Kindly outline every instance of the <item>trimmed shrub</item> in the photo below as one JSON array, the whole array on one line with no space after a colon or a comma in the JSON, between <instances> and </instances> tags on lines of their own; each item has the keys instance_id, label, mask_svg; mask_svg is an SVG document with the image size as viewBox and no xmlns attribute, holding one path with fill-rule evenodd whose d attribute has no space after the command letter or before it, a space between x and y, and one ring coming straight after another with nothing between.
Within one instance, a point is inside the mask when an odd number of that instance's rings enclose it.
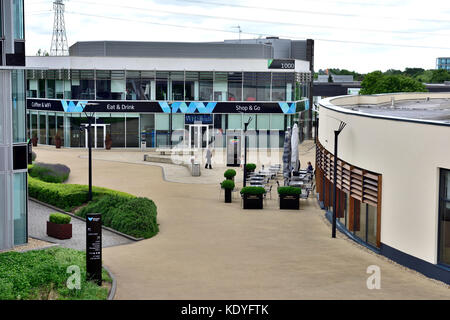
<instances>
[{"instance_id":1,"label":"trimmed shrub","mask_svg":"<svg viewBox=\"0 0 450 320\"><path fill-rule=\"evenodd\" d=\"M258 187L251 186L247 187L243 187L240 192L242 194L258 195L263 194L266 192L264 188L262 187Z\"/></svg>"},{"instance_id":2,"label":"trimmed shrub","mask_svg":"<svg viewBox=\"0 0 450 320\"><path fill-rule=\"evenodd\" d=\"M68 178L70 173L70 169L66 166L61 164L54 164L38 163L34 163L29 169L29 175L43 181L47 182L56 183L60 183L65 182Z\"/></svg>"},{"instance_id":3,"label":"trimmed shrub","mask_svg":"<svg viewBox=\"0 0 450 320\"><path fill-rule=\"evenodd\" d=\"M256 168L256 164L252 163L247 163L246 166L246 170L249 171L254 171Z\"/></svg>"},{"instance_id":4,"label":"trimmed shrub","mask_svg":"<svg viewBox=\"0 0 450 320\"><path fill-rule=\"evenodd\" d=\"M224 189L232 189L230 190L234 189L235 185L234 181L230 180L225 180L221 183L221 187Z\"/></svg>"},{"instance_id":5,"label":"trimmed shrub","mask_svg":"<svg viewBox=\"0 0 450 320\"><path fill-rule=\"evenodd\" d=\"M110 227L116 230L136 237L149 238L157 234L159 230L156 218L157 212L157 208L153 201L147 198L138 198L130 199L120 206L110 211L111 219Z\"/></svg>"},{"instance_id":6,"label":"trimmed shrub","mask_svg":"<svg viewBox=\"0 0 450 320\"><path fill-rule=\"evenodd\" d=\"M236 177L236 171L233 169L229 169L224 172L224 177L227 179L232 179L235 175Z\"/></svg>"},{"instance_id":7,"label":"trimmed shrub","mask_svg":"<svg viewBox=\"0 0 450 320\"><path fill-rule=\"evenodd\" d=\"M53 223L60 224L69 224L71 221L71 216L67 215L68 214L56 213L51 213L49 217L49 221Z\"/></svg>"},{"instance_id":8,"label":"trimmed shrub","mask_svg":"<svg viewBox=\"0 0 450 320\"><path fill-rule=\"evenodd\" d=\"M297 187L285 186L283 186L278 188L278 193L282 195L297 195L301 194L301 188Z\"/></svg>"},{"instance_id":9,"label":"trimmed shrub","mask_svg":"<svg viewBox=\"0 0 450 320\"><path fill-rule=\"evenodd\" d=\"M93 201L79 211L77 215L85 218L88 213L102 213L102 225L115 229L123 233L137 237L149 238L157 234L159 230L156 219L157 211L156 206L152 200L145 198L131 198L118 195L104 195L97 201Z\"/></svg>"},{"instance_id":10,"label":"trimmed shrub","mask_svg":"<svg viewBox=\"0 0 450 320\"><path fill-rule=\"evenodd\" d=\"M62 209L65 211L71 211L76 207L80 206L88 202L88 194L89 188L87 185L69 184L61 184L44 182L29 176L28 183L29 196L38 200ZM92 187L93 198L97 198L104 195L117 195L130 198L135 198L135 196L127 193L99 187Z\"/></svg>"},{"instance_id":11,"label":"trimmed shrub","mask_svg":"<svg viewBox=\"0 0 450 320\"><path fill-rule=\"evenodd\" d=\"M125 196L114 194L116 195L105 195L101 197L98 201L92 201L86 206L79 210L76 214L84 219L88 213L102 213L102 221L103 225L107 226L111 226L111 216L112 218L111 212L112 210L119 207L131 198L129 197L123 197Z\"/></svg>"}]
</instances>

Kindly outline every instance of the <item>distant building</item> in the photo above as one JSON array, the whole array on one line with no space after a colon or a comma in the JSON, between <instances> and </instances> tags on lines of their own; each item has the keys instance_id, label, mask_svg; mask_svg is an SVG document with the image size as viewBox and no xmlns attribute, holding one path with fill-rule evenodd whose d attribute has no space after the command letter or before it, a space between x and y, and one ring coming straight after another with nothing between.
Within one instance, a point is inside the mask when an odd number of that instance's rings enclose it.
<instances>
[{"instance_id":1,"label":"distant building","mask_svg":"<svg viewBox=\"0 0 450 320\"><path fill-rule=\"evenodd\" d=\"M1 0L0 5L0 250L8 249L27 242L27 147L26 143L25 72L24 5L22 0Z\"/></svg>"},{"instance_id":2,"label":"distant building","mask_svg":"<svg viewBox=\"0 0 450 320\"><path fill-rule=\"evenodd\" d=\"M104 41L78 42L69 47L69 57L27 56L27 81L28 135L37 137L39 144L55 145L55 134L61 135L64 147L87 147L86 131L79 128L87 122L81 113L84 103L95 102L96 120L94 125L96 129L94 147L105 148L104 137L108 134L112 137L112 148L137 148L143 145L149 148L182 145L193 148L203 148L210 143L219 148L227 145L225 138L221 141L213 139L216 131L227 137L233 137L244 128L244 123L251 115L255 120L249 127L255 143L251 142L249 147L262 147L258 135L264 132L280 132L278 139L271 140L268 147L279 148L283 146L285 130L302 116L300 123L305 123L305 137L311 129L310 111L313 67L313 40L297 41L286 39L267 38L252 40L228 40L224 42L150 42Z\"/></svg>"},{"instance_id":3,"label":"distant building","mask_svg":"<svg viewBox=\"0 0 450 320\"><path fill-rule=\"evenodd\" d=\"M436 69L441 69L450 70L450 57L438 57L436 61Z\"/></svg>"},{"instance_id":4,"label":"distant building","mask_svg":"<svg viewBox=\"0 0 450 320\"><path fill-rule=\"evenodd\" d=\"M332 81L334 82L341 83L354 82L353 75L337 75L331 74ZM328 82L329 76L330 75L319 75L318 78L317 82Z\"/></svg>"}]
</instances>

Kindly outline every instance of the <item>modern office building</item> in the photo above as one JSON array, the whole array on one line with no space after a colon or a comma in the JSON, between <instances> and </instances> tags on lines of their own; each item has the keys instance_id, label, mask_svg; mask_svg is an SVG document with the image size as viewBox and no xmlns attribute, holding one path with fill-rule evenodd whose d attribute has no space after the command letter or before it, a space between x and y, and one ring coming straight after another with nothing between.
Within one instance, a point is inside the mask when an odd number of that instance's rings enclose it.
<instances>
[{"instance_id":1,"label":"modern office building","mask_svg":"<svg viewBox=\"0 0 450 320\"><path fill-rule=\"evenodd\" d=\"M450 93L400 93L365 96L341 96L320 101L319 120L316 160L316 172L318 199L330 219L333 208L333 191L335 132L343 121L346 125L338 137L336 210L339 228L354 240L399 263L450 285Z\"/></svg>"},{"instance_id":2,"label":"modern office building","mask_svg":"<svg viewBox=\"0 0 450 320\"><path fill-rule=\"evenodd\" d=\"M311 94L313 59L313 40L295 41L283 39L265 39L263 43L242 40L217 43L133 42L106 41L90 42L78 42L71 46L69 56L61 57L27 57L27 66L34 68L27 71L27 98L28 136L37 138L40 144L54 145L56 135L60 135L64 147L83 147L87 145L85 131L79 127L88 122L82 108L89 102L85 110L95 111L94 147L104 148L106 135L112 138L112 148L137 148L144 140L147 147L154 148L183 144L187 147L201 148L211 143L214 147L224 147L227 139L213 140L218 133L228 137L241 132L247 119L253 119L248 128L251 136L250 147L278 148L282 146L285 131L295 120L305 124L303 133L305 137L311 131L309 109ZM279 134L276 139L259 139L259 135L268 132Z\"/></svg>"},{"instance_id":3,"label":"modern office building","mask_svg":"<svg viewBox=\"0 0 450 320\"><path fill-rule=\"evenodd\" d=\"M27 150L26 137L25 74L24 70L25 62L24 9L23 0L1 0L0 5L0 129L0 250L7 249L27 242Z\"/></svg>"},{"instance_id":4,"label":"modern office building","mask_svg":"<svg viewBox=\"0 0 450 320\"><path fill-rule=\"evenodd\" d=\"M440 57L436 59L436 69L441 69L450 70L450 57Z\"/></svg>"}]
</instances>

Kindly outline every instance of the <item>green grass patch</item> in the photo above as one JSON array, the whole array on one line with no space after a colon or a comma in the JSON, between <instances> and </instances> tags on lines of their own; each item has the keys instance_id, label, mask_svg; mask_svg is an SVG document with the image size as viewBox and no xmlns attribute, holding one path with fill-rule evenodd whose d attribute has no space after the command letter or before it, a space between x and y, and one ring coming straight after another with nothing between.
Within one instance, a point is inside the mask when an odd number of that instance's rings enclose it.
<instances>
[{"instance_id":1,"label":"green grass patch","mask_svg":"<svg viewBox=\"0 0 450 320\"><path fill-rule=\"evenodd\" d=\"M85 256L85 252L66 248L50 248L52 249L23 252L25 253L13 252L0 253L0 300L57 299L62 300L103 300L107 299L108 293L108 289L104 287L100 287L90 281L86 281ZM74 265L80 267L81 283L81 287L79 290L75 289L69 289L66 284L68 279L72 274L67 272L67 268ZM102 275L104 281L112 283L112 280L104 269Z\"/></svg>"}]
</instances>

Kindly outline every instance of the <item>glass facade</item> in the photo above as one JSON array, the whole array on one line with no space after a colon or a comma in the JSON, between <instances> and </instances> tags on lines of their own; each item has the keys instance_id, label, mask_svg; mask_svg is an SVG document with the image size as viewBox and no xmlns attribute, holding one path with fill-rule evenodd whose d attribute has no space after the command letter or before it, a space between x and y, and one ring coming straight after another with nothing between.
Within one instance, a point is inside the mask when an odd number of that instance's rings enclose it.
<instances>
[{"instance_id":1,"label":"glass facade","mask_svg":"<svg viewBox=\"0 0 450 320\"><path fill-rule=\"evenodd\" d=\"M439 238L438 245L439 247L438 262L450 266L450 170L446 169L440 169L440 182L439 205Z\"/></svg>"},{"instance_id":2,"label":"glass facade","mask_svg":"<svg viewBox=\"0 0 450 320\"><path fill-rule=\"evenodd\" d=\"M23 0L13 0L13 22L14 20L13 33L14 39L20 39L20 40L24 39L24 23L23 18L24 14L23 9Z\"/></svg>"},{"instance_id":3,"label":"glass facade","mask_svg":"<svg viewBox=\"0 0 450 320\"><path fill-rule=\"evenodd\" d=\"M12 80L12 105L13 113L12 111L13 125L13 143L21 143L26 142L26 130L25 113L26 109L25 102L25 87L24 70L12 70L11 74Z\"/></svg>"},{"instance_id":4,"label":"glass facade","mask_svg":"<svg viewBox=\"0 0 450 320\"><path fill-rule=\"evenodd\" d=\"M442 69L449 70L450 72L450 57L445 57L441 58L437 58L436 67L436 69Z\"/></svg>"},{"instance_id":5,"label":"glass facade","mask_svg":"<svg viewBox=\"0 0 450 320\"><path fill-rule=\"evenodd\" d=\"M62 70L27 70L27 97L32 98L96 100L136 100L171 101L295 101L307 96L307 83L296 82L298 73L292 72L231 72L209 71L160 71L104 70Z\"/></svg>"},{"instance_id":6,"label":"glass facade","mask_svg":"<svg viewBox=\"0 0 450 320\"><path fill-rule=\"evenodd\" d=\"M13 178L13 188L14 192L13 194L14 198L13 203L14 230L14 244L19 245L27 242L27 200L27 172L21 173L14 173Z\"/></svg>"}]
</instances>

